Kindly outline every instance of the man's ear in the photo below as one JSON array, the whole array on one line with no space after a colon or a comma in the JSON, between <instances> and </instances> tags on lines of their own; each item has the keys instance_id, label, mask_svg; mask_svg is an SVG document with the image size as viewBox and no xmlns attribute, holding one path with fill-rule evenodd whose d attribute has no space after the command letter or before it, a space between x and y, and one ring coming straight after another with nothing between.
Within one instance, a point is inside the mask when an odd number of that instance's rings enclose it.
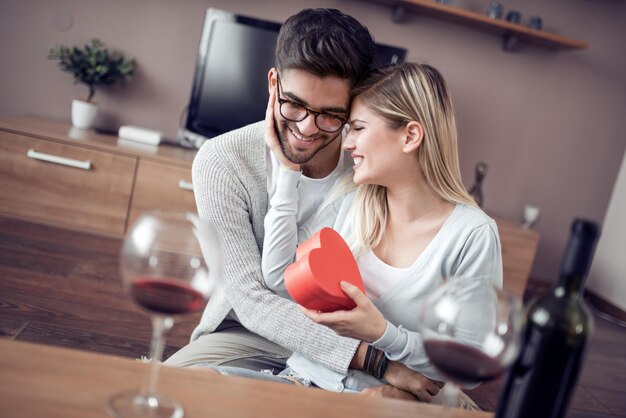
<instances>
[{"instance_id":1,"label":"man's ear","mask_svg":"<svg viewBox=\"0 0 626 418\"><path fill-rule=\"evenodd\" d=\"M410 121L406 126L404 130L403 147L403 152L408 153L413 152L418 149L422 142L424 137L424 131L423 127L420 123L415 121Z\"/></svg>"},{"instance_id":2,"label":"man's ear","mask_svg":"<svg viewBox=\"0 0 626 418\"><path fill-rule=\"evenodd\" d=\"M274 89L275 91L277 80L277 71L275 67L273 67L269 70L268 75L268 92L270 95Z\"/></svg>"}]
</instances>

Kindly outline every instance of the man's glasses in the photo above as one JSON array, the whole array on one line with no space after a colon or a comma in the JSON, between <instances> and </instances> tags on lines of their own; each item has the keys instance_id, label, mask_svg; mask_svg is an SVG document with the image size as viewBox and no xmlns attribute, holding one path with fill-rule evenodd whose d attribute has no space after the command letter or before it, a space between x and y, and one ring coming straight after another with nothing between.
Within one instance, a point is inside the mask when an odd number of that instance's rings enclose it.
<instances>
[{"instance_id":1,"label":"man's glasses","mask_svg":"<svg viewBox=\"0 0 626 418\"><path fill-rule=\"evenodd\" d=\"M340 130L347 122L347 120L338 116L323 112L318 112L310 109L302 105L292 101L280 98L282 87L279 77L277 73L277 99L279 103L279 110L282 117L288 121L297 122L303 121L310 114L314 115L314 120L317 127L321 130L328 133L334 133Z\"/></svg>"}]
</instances>

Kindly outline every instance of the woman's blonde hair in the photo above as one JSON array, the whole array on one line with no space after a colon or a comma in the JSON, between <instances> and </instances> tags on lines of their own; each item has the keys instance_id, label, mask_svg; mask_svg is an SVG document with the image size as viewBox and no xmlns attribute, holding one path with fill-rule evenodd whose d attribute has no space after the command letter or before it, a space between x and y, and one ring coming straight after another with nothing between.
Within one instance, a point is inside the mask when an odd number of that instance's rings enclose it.
<instances>
[{"instance_id":1,"label":"woman's blonde hair","mask_svg":"<svg viewBox=\"0 0 626 418\"><path fill-rule=\"evenodd\" d=\"M374 71L354 92L354 96L385 120L390 128L398 129L413 121L419 122L424 128L424 137L417 153L418 162L427 185L442 199L448 202L475 205L475 201L468 193L462 184L458 160L457 139L457 129L452 104L446 83L439 71L429 65L413 63L405 63ZM383 186L368 184L358 186L352 210L354 223L353 236L349 240L352 250L357 254L375 247L379 244L385 232L388 217L387 190Z\"/></svg>"}]
</instances>

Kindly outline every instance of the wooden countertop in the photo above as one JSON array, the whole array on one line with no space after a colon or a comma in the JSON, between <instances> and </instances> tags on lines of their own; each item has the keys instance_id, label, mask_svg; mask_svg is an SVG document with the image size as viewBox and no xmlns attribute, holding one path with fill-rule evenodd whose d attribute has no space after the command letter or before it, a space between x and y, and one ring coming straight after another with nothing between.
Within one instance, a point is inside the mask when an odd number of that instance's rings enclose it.
<instances>
[{"instance_id":1,"label":"wooden countertop","mask_svg":"<svg viewBox=\"0 0 626 418\"><path fill-rule=\"evenodd\" d=\"M84 130L72 127L70 123L32 116L16 116L14 117L0 117L0 130L44 139L65 144L78 145L91 149L112 152L116 154L133 157L138 156L150 160L176 164L186 167L190 167L197 151L166 143L157 146L153 146L119 138L115 135L99 133L92 130Z\"/></svg>"},{"instance_id":2,"label":"wooden countertop","mask_svg":"<svg viewBox=\"0 0 626 418\"><path fill-rule=\"evenodd\" d=\"M138 388L148 365L139 361L80 351L0 339L0 406L13 417L107 417L105 406L109 398L119 392ZM322 390L220 375L201 370L161 367L158 386L158 391L177 400L184 406L186 418L206 416L218 417L290 417L403 418L441 418L442 406L329 392ZM450 418L488 418L493 414L453 409Z\"/></svg>"}]
</instances>

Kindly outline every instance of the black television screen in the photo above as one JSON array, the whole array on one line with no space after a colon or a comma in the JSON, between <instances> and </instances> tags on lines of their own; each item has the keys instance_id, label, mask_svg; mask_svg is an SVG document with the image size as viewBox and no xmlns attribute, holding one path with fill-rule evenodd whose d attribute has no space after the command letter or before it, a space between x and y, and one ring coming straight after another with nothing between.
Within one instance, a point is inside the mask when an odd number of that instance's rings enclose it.
<instances>
[{"instance_id":1,"label":"black television screen","mask_svg":"<svg viewBox=\"0 0 626 418\"><path fill-rule=\"evenodd\" d=\"M182 142L197 147L206 139L260 120L264 119L267 100L267 73L274 64L274 51L278 34L280 23L244 16L213 8L209 8L206 13L198 52L198 56L185 126L181 134ZM377 44L376 65L381 66L405 61L406 49Z\"/></svg>"}]
</instances>

